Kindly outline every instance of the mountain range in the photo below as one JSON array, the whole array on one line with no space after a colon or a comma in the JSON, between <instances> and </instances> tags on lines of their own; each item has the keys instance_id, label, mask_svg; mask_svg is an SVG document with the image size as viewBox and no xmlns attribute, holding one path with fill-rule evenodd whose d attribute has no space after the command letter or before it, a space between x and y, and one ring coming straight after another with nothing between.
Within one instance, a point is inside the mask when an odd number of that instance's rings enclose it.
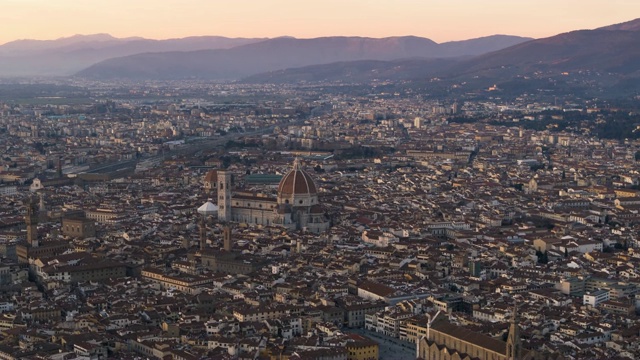
<instances>
[{"instance_id":1,"label":"mountain range","mask_svg":"<svg viewBox=\"0 0 640 360\"><path fill-rule=\"evenodd\" d=\"M174 78L194 77L216 79L234 79L261 72L322 63L368 59L389 60L405 57L452 57L464 55L477 55L519 43L529 39L513 36L493 36L476 39L438 44L429 39L410 36L379 39L350 37L330 37L311 39L298 39L290 37L272 38L230 38L218 36L204 36L162 40L154 40L137 37L117 38L107 34L79 35L53 40L19 40L0 45L0 76L66 76L78 73L91 77Z\"/></svg>"},{"instance_id":2,"label":"mountain range","mask_svg":"<svg viewBox=\"0 0 640 360\"><path fill-rule=\"evenodd\" d=\"M501 73L512 74L516 72L523 74L553 70L565 72L584 71L606 72L632 75L640 70L640 31L634 30L597 29L576 31L527 42L494 52L482 55L456 65L450 71L458 76L464 76L469 74L495 76Z\"/></svg>"},{"instance_id":3,"label":"mountain range","mask_svg":"<svg viewBox=\"0 0 640 360\"><path fill-rule=\"evenodd\" d=\"M489 87L495 84L503 84L522 88L528 86L533 90L542 84L562 82L572 88L596 87L599 91L615 89L633 93L640 91L640 19L592 30L578 30L546 38L527 41L502 49L472 57L448 59L418 59L370 62L341 62L268 72L247 77L243 81L254 83L273 83L311 81L340 81L363 82L374 80L410 80L423 83L435 78L450 84L466 84L465 90L475 90ZM580 75L581 79L577 80L575 74Z\"/></svg>"},{"instance_id":4,"label":"mountain range","mask_svg":"<svg viewBox=\"0 0 640 360\"><path fill-rule=\"evenodd\" d=\"M579 30L541 39L499 35L461 41L438 43L426 38L411 36L376 38L338 36L307 39L284 37L268 39L256 38L194 37L165 40L152 40L134 37L121 39L106 34L80 35L51 41L21 40L0 45L0 76L43 75L70 75L98 79L188 79L235 80L257 83L284 83L338 81L359 83L375 80L444 81L481 87L498 83L521 82L525 79L550 79L560 75L587 74L594 79L569 80L586 82L593 81L611 86L623 84L632 91L640 91L640 19L591 30Z\"/></svg>"},{"instance_id":5,"label":"mountain range","mask_svg":"<svg viewBox=\"0 0 640 360\"><path fill-rule=\"evenodd\" d=\"M79 35L53 40L19 40L0 45L0 76L65 76L72 75L94 64L107 59L149 52L184 51L193 51L209 49L224 49L266 40L265 39L237 38L229 38L217 36L202 36L163 40L154 40L137 37L117 38L107 34L96 34L92 35Z\"/></svg>"},{"instance_id":6,"label":"mountain range","mask_svg":"<svg viewBox=\"0 0 640 360\"><path fill-rule=\"evenodd\" d=\"M167 79L186 78L199 78L233 80L264 72L337 62L369 60L388 61L397 59L418 58L449 58L478 55L530 40L531 39L514 36L496 35L489 37L438 44L430 39L411 36L380 38L352 37L326 37L309 39L277 38L226 49L221 49L184 52L147 53L106 60L96 64L82 71L78 75L91 78Z\"/></svg>"}]
</instances>

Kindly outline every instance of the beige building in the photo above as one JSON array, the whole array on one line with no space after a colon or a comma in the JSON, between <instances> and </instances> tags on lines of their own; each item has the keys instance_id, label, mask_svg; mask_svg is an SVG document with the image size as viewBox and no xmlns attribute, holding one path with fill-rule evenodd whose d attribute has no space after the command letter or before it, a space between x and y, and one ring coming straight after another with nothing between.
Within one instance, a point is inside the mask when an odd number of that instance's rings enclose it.
<instances>
[{"instance_id":1,"label":"beige building","mask_svg":"<svg viewBox=\"0 0 640 360\"><path fill-rule=\"evenodd\" d=\"M213 284L213 278L186 274L183 273L171 275L163 273L162 269L152 268L146 268L141 271L142 278L159 284L164 289L174 289L178 291L190 294L198 294L201 290L200 288L209 286Z\"/></svg>"},{"instance_id":2,"label":"beige building","mask_svg":"<svg viewBox=\"0 0 640 360\"><path fill-rule=\"evenodd\" d=\"M240 308L234 310L233 315L239 322L260 321L278 319L286 317L295 317L300 315L302 310L298 307L285 305L271 307L263 306Z\"/></svg>"},{"instance_id":3,"label":"beige building","mask_svg":"<svg viewBox=\"0 0 640 360\"><path fill-rule=\"evenodd\" d=\"M89 210L85 211L85 216L90 219L92 219L100 223L110 224L114 224L119 223L121 219L125 218L125 214L109 209L98 209L94 210Z\"/></svg>"},{"instance_id":4,"label":"beige building","mask_svg":"<svg viewBox=\"0 0 640 360\"><path fill-rule=\"evenodd\" d=\"M98 281L126 277L127 273L127 268L125 264L109 260L101 260L97 259L89 263L76 264L72 265L68 264L59 264L54 260L51 264L45 263L39 258L32 261L31 266L35 273L41 281L45 282L50 281L58 281L66 283L75 283L89 281Z\"/></svg>"},{"instance_id":5,"label":"beige building","mask_svg":"<svg viewBox=\"0 0 640 360\"><path fill-rule=\"evenodd\" d=\"M95 228L95 224L93 220L85 218L64 218L62 221L62 231L65 236L77 237L80 238L95 237L96 233Z\"/></svg>"}]
</instances>

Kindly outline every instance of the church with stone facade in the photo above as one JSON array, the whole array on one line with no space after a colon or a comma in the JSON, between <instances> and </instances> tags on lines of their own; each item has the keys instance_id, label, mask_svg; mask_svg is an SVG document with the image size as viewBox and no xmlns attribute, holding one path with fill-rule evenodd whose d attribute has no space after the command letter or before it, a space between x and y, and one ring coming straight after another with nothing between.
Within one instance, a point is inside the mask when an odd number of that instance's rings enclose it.
<instances>
[{"instance_id":1,"label":"church with stone facade","mask_svg":"<svg viewBox=\"0 0 640 360\"><path fill-rule=\"evenodd\" d=\"M262 194L234 193L232 187L231 172L222 170L217 170L217 190L218 220L227 221L268 226L279 226L293 230L303 230L315 233L320 233L329 229L330 223L319 203L317 188L311 176L303 170L300 162L296 159L291 170L282 178L278 186L277 194L275 198Z\"/></svg>"},{"instance_id":2,"label":"church with stone facade","mask_svg":"<svg viewBox=\"0 0 640 360\"><path fill-rule=\"evenodd\" d=\"M520 327L517 320L517 309L514 309L510 323L507 339L503 341L465 328L451 323L441 314L436 315L428 329L424 329L423 335L417 342L416 355L418 359L429 360L565 360L561 354L544 354L532 349L523 349L521 339Z\"/></svg>"}]
</instances>

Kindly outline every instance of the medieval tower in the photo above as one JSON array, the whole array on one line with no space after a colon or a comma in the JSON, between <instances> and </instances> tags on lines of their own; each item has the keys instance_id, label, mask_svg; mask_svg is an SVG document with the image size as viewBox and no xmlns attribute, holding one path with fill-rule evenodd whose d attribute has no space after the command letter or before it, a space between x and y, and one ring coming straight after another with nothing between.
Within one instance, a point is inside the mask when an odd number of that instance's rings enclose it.
<instances>
[{"instance_id":1,"label":"medieval tower","mask_svg":"<svg viewBox=\"0 0 640 360\"><path fill-rule=\"evenodd\" d=\"M221 221L231 221L231 196L231 175L228 171L220 170L218 173L218 219Z\"/></svg>"}]
</instances>

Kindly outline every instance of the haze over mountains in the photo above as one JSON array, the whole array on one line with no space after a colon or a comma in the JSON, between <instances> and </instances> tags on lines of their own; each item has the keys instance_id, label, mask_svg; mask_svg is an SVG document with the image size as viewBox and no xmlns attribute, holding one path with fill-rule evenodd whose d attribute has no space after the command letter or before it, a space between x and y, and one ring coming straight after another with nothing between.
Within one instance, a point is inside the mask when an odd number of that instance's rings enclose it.
<instances>
[{"instance_id":1,"label":"haze over mountains","mask_svg":"<svg viewBox=\"0 0 640 360\"><path fill-rule=\"evenodd\" d=\"M78 75L93 78L151 78L158 79L197 78L233 80L264 72L337 62L368 60L390 60L412 58L435 58L472 56L504 48L530 39L513 36L496 35L484 38L438 44L429 39L411 36L383 38L379 39L359 37L326 37L309 39L281 38L272 39L232 48L191 52L148 53L106 60L81 71Z\"/></svg>"},{"instance_id":2,"label":"haze over mountains","mask_svg":"<svg viewBox=\"0 0 640 360\"><path fill-rule=\"evenodd\" d=\"M444 72L467 57L462 58L443 58L427 59L421 58L403 59L387 61L373 60L350 61L308 66L268 72L249 76L240 81L244 83L262 83L281 84L307 82L330 82L339 81L345 83L366 83L375 80L407 80L428 79L439 73Z\"/></svg>"},{"instance_id":3,"label":"haze over mountains","mask_svg":"<svg viewBox=\"0 0 640 360\"><path fill-rule=\"evenodd\" d=\"M81 75L92 77L175 78L193 77L215 79L235 79L267 71L340 61L367 60L390 60L415 57L445 57L472 56L507 47L530 39L521 37L499 35L469 40L438 44L429 39L411 36L376 39L356 37L329 37L310 39L300 39L285 37L271 39L257 38L230 38L215 36L206 36L164 40L152 40L135 37L127 38L116 38L107 34L79 35L53 40L19 40L0 45L0 76L69 76L87 68Z\"/></svg>"},{"instance_id":4,"label":"haze over mountains","mask_svg":"<svg viewBox=\"0 0 640 360\"><path fill-rule=\"evenodd\" d=\"M265 40L266 39L236 38L229 38L217 36L197 36L178 39L154 40L136 37L124 38L116 38L107 34L95 34L93 35L79 35L53 40L19 40L0 45L0 76L66 76L71 75L98 62L111 58L149 52L182 51L193 51L207 49L224 49Z\"/></svg>"},{"instance_id":5,"label":"haze over mountains","mask_svg":"<svg viewBox=\"0 0 640 360\"><path fill-rule=\"evenodd\" d=\"M579 71L586 71L609 72L625 75L636 75L640 68L640 29L630 30L618 30L619 27L612 26L603 29L574 31L547 38L535 40L520 44L462 62L450 69L451 73L460 76L471 74L478 75L482 74L495 76L501 73L510 75L516 72L523 74L539 71L555 70L564 72ZM640 19L635 23L640 24Z\"/></svg>"},{"instance_id":6,"label":"haze over mountains","mask_svg":"<svg viewBox=\"0 0 640 360\"><path fill-rule=\"evenodd\" d=\"M243 81L257 83L273 83L309 81L339 81L364 82L376 79L426 81L432 77L452 83L466 83L469 90L488 87L494 84L518 81L520 86L530 86L534 88L542 82L528 81L528 85L521 82L527 79L535 79L547 81L556 77L565 82L572 82L571 87L585 88L593 86L590 81L601 89L607 88L632 92L640 91L640 18L626 23L613 25L593 30L582 30L565 33L547 38L528 41L495 51L469 58L441 59L437 61L425 59L399 60L373 63L367 62L338 63L269 72L248 77ZM573 77L576 73L583 77L579 80Z\"/></svg>"},{"instance_id":7,"label":"haze over mountains","mask_svg":"<svg viewBox=\"0 0 640 360\"><path fill-rule=\"evenodd\" d=\"M366 82L374 80L399 80L426 81L432 78L484 85L533 77L544 78L549 74L593 74L609 86L624 83L640 88L637 80L640 76L640 18L625 23L608 26L593 30L579 30L537 40L517 36L497 35L463 41L438 43L426 38L411 36L381 38L349 37L327 37L308 39L285 37L270 39L229 38L212 36L165 40L151 40L139 38L118 39L106 34L82 35L50 41L22 40L0 45L0 76L57 75L72 75L96 79L182 79L241 80L247 82L289 83L323 81Z\"/></svg>"}]
</instances>

